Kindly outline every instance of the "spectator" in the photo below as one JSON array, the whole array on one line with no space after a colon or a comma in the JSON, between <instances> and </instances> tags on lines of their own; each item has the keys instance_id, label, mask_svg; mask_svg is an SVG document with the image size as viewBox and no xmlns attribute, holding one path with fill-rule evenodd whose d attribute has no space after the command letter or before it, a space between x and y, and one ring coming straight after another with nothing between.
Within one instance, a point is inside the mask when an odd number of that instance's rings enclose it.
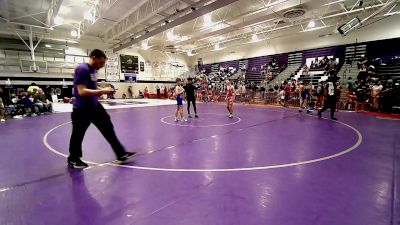
<instances>
[{"instance_id":1,"label":"spectator","mask_svg":"<svg viewBox=\"0 0 400 225\"><path fill-rule=\"evenodd\" d=\"M166 85L164 88L164 98L168 99L168 91Z\"/></svg>"},{"instance_id":2,"label":"spectator","mask_svg":"<svg viewBox=\"0 0 400 225\"><path fill-rule=\"evenodd\" d=\"M287 107L289 101L290 93L291 89L290 84L285 81L284 84L284 92L285 98L284 107Z\"/></svg>"},{"instance_id":3,"label":"spectator","mask_svg":"<svg viewBox=\"0 0 400 225\"><path fill-rule=\"evenodd\" d=\"M324 87L325 85L323 81L320 81L316 90L315 94L317 98L316 106L314 107L318 107L323 108L324 106L324 99L325 87Z\"/></svg>"},{"instance_id":4,"label":"spectator","mask_svg":"<svg viewBox=\"0 0 400 225\"><path fill-rule=\"evenodd\" d=\"M161 90L159 86L157 84L156 86L156 91L158 100L160 97L161 99Z\"/></svg>"},{"instance_id":5,"label":"spectator","mask_svg":"<svg viewBox=\"0 0 400 225\"><path fill-rule=\"evenodd\" d=\"M358 83L356 91L357 101L356 107L356 111L359 111L364 112L365 110L366 103L368 98L368 93L366 85L364 82L359 81L356 83ZM361 104L361 108L360 106Z\"/></svg>"},{"instance_id":6,"label":"spectator","mask_svg":"<svg viewBox=\"0 0 400 225\"><path fill-rule=\"evenodd\" d=\"M129 86L128 89L128 98L133 98L133 95L132 86Z\"/></svg>"},{"instance_id":7,"label":"spectator","mask_svg":"<svg viewBox=\"0 0 400 225\"><path fill-rule=\"evenodd\" d=\"M149 98L150 96L148 90L147 86L146 88L145 86L144 93L144 98Z\"/></svg>"},{"instance_id":8,"label":"spectator","mask_svg":"<svg viewBox=\"0 0 400 225\"><path fill-rule=\"evenodd\" d=\"M144 97L144 95L142 91L140 89L139 92L139 98L143 99Z\"/></svg>"},{"instance_id":9,"label":"spectator","mask_svg":"<svg viewBox=\"0 0 400 225\"><path fill-rule=\"evenodd\" d=\"M334 58L331 58L328 63L327 66L327 70L329 75L332 76L336 76L336 62Z\"/></svg>"},{"instance_id":10,"label":"spectator","mask_svg":"<svg viewBox=\"0 0 400 225\"><path fill-rule=\"evenodd\" d=\"M39 88L36 84L37 83L30 83L32 84L28 87L27 91L29 95L32 95L36 94L36 93Z\"/></svg>"},{"instance_id":11,"label":"spectator","mask_svg":"<svg viewBox=\"0 0 400 225\"><path fill-rule=\"evenodd\" d=\"M127 96L124 92L122 95L122 99L126 99Z\"/></svg>"},{"instance_id":12,"label":"spectator","mask_svg":"<svg viewBox=\"0 0 400 225\"><path fill-rule=\"evenodd\" d=\"M312 61L311 60L310 69L314 69L315 67L315 63L316 62Z\"/></svg>"},{"instance_id":13,"label":"spectator","mask_svg":"<svg viewBox=\"0 0 400 225\"><path fill-rule=\"evenodd\" d=\"M382 111L385 113L392 113L394 102L396 95L393 84L393 80L389 79L387 82L386 87L384 91L382 91L382 100L381 98L382 104Z\"/></svg>"},{"instance_id":14,"label":"spectator","mask_svg":"<svg viewBox=\"0 0 400 225\"><path fill-rule=\"evenodd\" d=\"M17 103L19 110L22 114L26 114L27 113L31 116L36 116L36 115L39 111L38 107L34 105L33 100L28 93L24 92L20 95L22 95L22 98Z\"/></svg>"},{"instance_id":15,"label":"spectator","mask_svg":"<svg viewBox=\"0 0 400 225\"><path fill-rule=\"evenodd\" d=\"M379 111L380 109L380 94L383 89L383 87L381 83L381 81L377 81L372 87L371 95L372 101L372 106L373 110Z\"/></svg>"},{"instance_id":16,"label":"spectator","mask_svg":"<svg viewBox=\"0 0 400 225\"><path fill-rule=\"evenodd\" d=\"M47 111L52 113L53 112L52 103L47 98L45 94L41 88L39 88L37 92L34 96L34 106L37 107L38 110L37 111L38 113Z\"/></svg>"},{"instance_id":17,"label":"spectator","mask_svg":"<svg viewBox=\"0 0 400 225\"><path fill-rule=\"evenodd\" d=\"M0 122L4 122L5 120L5 115L4 111L5 107L4 108L3 94L3 90L0 86Z\"/></svg>"},{"instance_id":18,"label":"spectator","mask_svg":"<svg viewBox=\"0 0 400 225\"><path fill-rule=\"evenodd\" d=\"M351 79L353 78L349 77L348 80L348 90L351 92L355 91L357 87L355 81Z\"/></svg>"},{"instance_id":19,"label":"spectator","mask_svg":"<svg viewBox=\"0 0 400 225\"><path fill-rule=\"evenodd\" d=\"M309 68L306 63L303 68L302 75L308 76L309 74Z\"/></svg>"}]
</instances>

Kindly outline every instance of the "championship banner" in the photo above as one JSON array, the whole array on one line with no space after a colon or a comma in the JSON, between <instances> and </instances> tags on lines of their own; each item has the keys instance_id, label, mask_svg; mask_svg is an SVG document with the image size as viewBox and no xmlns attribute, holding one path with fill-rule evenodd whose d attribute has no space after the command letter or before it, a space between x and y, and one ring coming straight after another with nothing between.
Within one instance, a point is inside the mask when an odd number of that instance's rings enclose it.
<instances>
[{"instance_id":1,"label":"championship banner","mask_svg":"<svg viewBox=\"0 0 400 225\"><path fill-rule=\"evenodd\" d=\"M119 64L118 54L106 52L107 60L105 66L105 77L106 81L111 82L116 82L120 81Z\"/></svg>"}]
</instances>

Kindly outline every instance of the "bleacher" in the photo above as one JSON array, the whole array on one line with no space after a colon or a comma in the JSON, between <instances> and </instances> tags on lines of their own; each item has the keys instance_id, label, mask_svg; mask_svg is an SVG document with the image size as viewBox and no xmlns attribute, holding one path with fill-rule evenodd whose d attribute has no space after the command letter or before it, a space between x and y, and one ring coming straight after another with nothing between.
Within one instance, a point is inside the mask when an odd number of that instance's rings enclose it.
<instances>
[{"instance_id":1,"label":"bleacher","mask_svg":"<svg viewBox=\"0 0 400 225\"><path fill-rule=\"evenodd\" d=\"M280 55L264 56L260 57L252 58L248 60L248 67L246 73L246 82L249 83L254 82L257 86L261 81L266 78L266 74L263 73L265 66L266 65L267 65L275 58L277 62L278 67L272 69L272 80L277 76L283 71L284 71L287 65L288 61L288 54L278 54Z\"/></svg>"},{"instance_id":2,"label":"bleacher","mask_svg":"<svg viewBox=\"0 0 400 225\"><path fill-rule=\"evenodd\" d=\"M399 82L400 80L400 64L394 64L390 65L383 64L385 65L380 65L376 67L376 76L379 77L380 80L385 81L391 79L395 82Z\"/></svg>"}]
</instances>

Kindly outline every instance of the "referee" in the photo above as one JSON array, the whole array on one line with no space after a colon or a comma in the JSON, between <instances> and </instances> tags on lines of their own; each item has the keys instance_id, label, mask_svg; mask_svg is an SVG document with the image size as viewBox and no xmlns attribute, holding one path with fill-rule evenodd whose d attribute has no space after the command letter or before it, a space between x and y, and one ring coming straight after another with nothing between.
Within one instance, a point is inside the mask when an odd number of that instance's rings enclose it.
<instances>
[{"instance_id":1,"label":"referee","mask_svg":"<svg viewBox=\"0 0 400 225\"><path fill-rule=\"evenodd\" d=\"M109 88L97 89L97 73L100 68L104 67L107 58L104 52L98 49L94 49L89 56L90 58L88 63L81 64L75 69L74 80L74 93L75 101L73 105L73 111L71 115L73 125L69 148L68 166L74 168L84 168L89 166L80 159L82 156L82 142L86 131L91 123L95 125L110 144L116 155L119 161L124 161L133 156L136 152L126 152L124 148L116 136L110 117L98 100L98 95L109 94L113 94L116 90Z\"/></svg>"},{"instance_id":2,"label":"referee","mask_svg":"<svg viewBox=\"0 0 400 225\"><path fill-rule=\"evenodd\" d=\"M195 118L199 118L199 116L197 114L196 101L195 90L197 89L193 84L193 80L192 78L188 78L188 83L184 88L186 93L187 99L187 105L188 117L191 118L192 118L191 114L190 113L190 103L192 103L194 110L195 114Z\"/></svg>"}]
</instances>

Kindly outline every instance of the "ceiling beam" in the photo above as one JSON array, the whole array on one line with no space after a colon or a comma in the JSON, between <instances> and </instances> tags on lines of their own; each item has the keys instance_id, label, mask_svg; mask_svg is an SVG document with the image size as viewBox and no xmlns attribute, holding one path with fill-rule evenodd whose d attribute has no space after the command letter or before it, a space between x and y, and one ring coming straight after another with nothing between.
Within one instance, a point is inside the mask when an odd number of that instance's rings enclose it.
<instances>
[{"instance_id":1,"label":"ceiling beam","mask_svg":"<svg viewBox=\"0 0 400 225\"><path fill-rule=\"evenodd\" d=\"M107 41L109 41L119 37L147 20L151 19L153 16L158 14L168 18L170 16L162 11L164 11L171 7L175 4L181 0L170 0L166 1L156 0L149 0L143 5L132 13L130 14L102 35Z\"/></svg>"},{"instance_id":2,"label":"ceiling beam","mask_svg":"<svg viewBox=\"0 0 400 225\"><path fill-rule=\"evenodd\" d=\"M180 0L183 2L189 5L192 5L196 3L191 0Z\"/></svg>"},{"instance_id":3,"label":"ceiling beam","mask_svg":"<svg viewBox=\"0 0 400 225\"><path fill-rule=\"evenodd\" d=\"M47 13L46 22L49 25L54 25L54 16L55 18L58 14L60 8L62 4L63 0L51 0L50 2L50 6Z\"/></svg>"},{"instance_id":4,"label":"ceiling beam","mask_svg":"<svg viewBox=\"0 0 400 225\"><path fill-rule=\"evenodd\" d=\"M160 27L150 31L143 35L135 39L136 38L131 38L130 40L125 43L121 44L117 47L114 48L113 51L116 52L140 42L141 41L145 40L148 38L158 34L172 28L180 25L197 18L201 16L214 11L218 9L226 6L238 1L239 0L218 0L216 1L211 3L207 5L201 7L194 11L176 19Z\"/></svg>"}]
</instances>

